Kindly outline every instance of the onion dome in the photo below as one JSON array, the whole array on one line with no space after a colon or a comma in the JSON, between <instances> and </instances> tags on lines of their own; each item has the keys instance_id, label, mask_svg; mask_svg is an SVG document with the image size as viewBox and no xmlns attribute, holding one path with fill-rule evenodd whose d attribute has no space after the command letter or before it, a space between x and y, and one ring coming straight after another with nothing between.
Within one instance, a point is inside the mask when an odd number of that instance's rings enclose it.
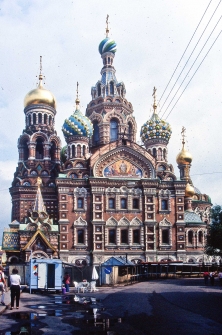
<instances>
[{"instance_id":1,"label":"onion dome","mask_svg":"<svg viewBox=\"0 0 222 335\"><path fill-rule=\"evenodd\" d=\"M156 112L157 107L156 100L156 89L154 86L153 95L154 99L153 108L153 114L151 118L145 123L142 125L140 133L141 140L145 143L149 141L150 140L162 140L167 143L168 143L171 136L172 131L170 126L169 123L161 119Z\"/></svg>"},{"instance_id":2,"label":"onion dome","mask_svg":"<svg viewBox=\"0 0 222 335\"><path fill-rule=\"evenodd\" d=\"M170 127L169 123L159 118L159 116L154 112L152 116L147 122L142 125L140 135L141 139L144 143L150 140L159 139L164 140L168 143L172 133L171 127Z\"/></svg>"},{"instance_id":3,"label":"onion dome","mask_svg":"<svg viewBox=\"0 0 222 335\"><path fill-rule=\"evenodd\" d=\"M55 110L56 106L56 101L54 95L48 90L43 87L43 82L42 84L43 78L43 76L41 72L42 68L41 59L42 59L40 56L40 66L39 83L37 88L32 90L25 96L24 103L24 107L26 107L30 105L42 104L52 106Z\"/></svg>"},{"instance_id":4,"label":"onion dome","mask_svg":"<svg viewBox=\"0 0 222 335\"><path fill-rule=\"evenodd\" d=\"M65 138L67 138L71 136L76 136L76 135L80 136L91 137L93 133L93 126L89 118L83 115L79 109L79 105L80 101L78 97L78 82L77 85L77 97L75 103L76 101L76 109L74 113L67 119L64 122L62 129Z\"/></svg>"},{"instance_id":5,"label":"onion dome","mask_svg":"<svg viewBox=\"0 0 222 335\"><path fill-rule=\"evenodd\" d=\"M106 22L106 38L101 41L99 45L99 52L101 55L107 52L112 52L114 55L117 49L117 46L114 40L108 37L109 31L108 25L108 21L109 15L107 15Z\"/></svg>"},{"instance_id":6,"label":"onion dome","mask_svg":"<svg viewBox=\"0 0 222 335\"><path fill-rule=\"evenodd\" d=\"M106 52L112 52L114 55L117 50L117 47L116 42L112 39L108 37L106 38L100 42L99 47L99 52L101 55L105 53Z\"/></svg>"},{"instance_id":7,"label":"onion dome","mask_svg":"<svg viewBox=\"0 0 222 335\"><path fill-rule=\"evenodd\" d=\"M182 148L181 152L177 155L176 160L177 164L180 165L187 165L191 164L192 160L192 156L185 148L185 142L184 137L185 139L185 134L184 134L186 129L183 126L182 131L182 138L183 136L182 143Z\"/></svg>"},{"instance_id":8,"label":"onion dome","mask_svg":"<svg viewBox=\"0 0 222 335\"><path fill-rule=\"evenodd\" d=\"M177 155L176 160L176 161L178 165L182 164L187 165L187 164L191 164L192 160L192 155L183 147L180 153Z\"/></svg>"},{"instance_id":9,"label":"onion dome","mask_svg":"<svg viewBox=\"0 0 222 335\"><path fill-rule=\"evenodd\" d=\"M187 197L191 197L192 198L195 193L195 190L193 186L191 186L188 182L185 189L185 196Z\"/></svg>"}]
</instances>

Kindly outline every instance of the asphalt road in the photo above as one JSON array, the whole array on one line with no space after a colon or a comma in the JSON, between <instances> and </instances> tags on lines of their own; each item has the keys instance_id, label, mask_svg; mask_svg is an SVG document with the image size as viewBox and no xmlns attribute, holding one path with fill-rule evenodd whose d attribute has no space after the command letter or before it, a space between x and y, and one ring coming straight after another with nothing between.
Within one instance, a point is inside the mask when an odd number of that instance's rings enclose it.
<instances>
[{"instance_id":1,"label":"asphalt road","mask_svg":"<svg viewBox=\"0 0 222 335\"><path fill-rule=\"evenodd\" d=\"M0 335L56 334L63 335L73 334L78 335L169 335L175 334L184 335L196 334L207 335L222 335L222 288L216 280L215 286L204 286L203 279L197 278L193 279L166 279L149 281L127 286L100 288L98 292L75 295L71 287L71 294L36 294L22 293L19 311L7 309L0 317Z\"/></svg>"}]
</instances>

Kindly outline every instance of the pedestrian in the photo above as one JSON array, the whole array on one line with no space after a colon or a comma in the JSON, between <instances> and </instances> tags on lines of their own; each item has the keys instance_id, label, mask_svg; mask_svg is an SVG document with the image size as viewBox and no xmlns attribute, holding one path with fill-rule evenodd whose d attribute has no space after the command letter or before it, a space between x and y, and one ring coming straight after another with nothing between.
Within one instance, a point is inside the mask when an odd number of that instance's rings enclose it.
<instances>
[{"instance_id":1,"label":"pedestrian","mask_svg":"<svg viewBox=\"0 0 222 335\"><path fill-rule=\"evenodd\" d=\"M64 277L63 282L65 284L66 292L69 292L70 278L70 274L69 276L68 272L66 272Z\"/></svg>"},{"instance_id":2,"label":"pedestrian","mask_svg":"<svg viewBox=\"0 0 222 335\"><path fill-rule=\"evenodd\" d=\"M2 266L0 266L0 285L1 299L1 303L4 307L5 305L4 299L5 295L6 281L4 275L4 270Z\"/></svg>"},{"instance_id":3,"label":"pedestrian","mask_svg":"<svg viewBox=\"0 0 222 335\"><path fill-rule=\"evenodd\" d=\"M204 282L207 287L208 284L209 272L207 271L206 270L203 274L204 278Z\"/></svg>"},{"instance_id":4,"label":"pedestrian","mask_svg":"<svg viewBox=\"0 0 222 335\"><path fill-rule=\"evenodd\" d=\"M210 276L209 274L210 278L211 287L212 286L214 286L214 281L215 273L214 272L210 272Z\"/></svg>"},{"instance_id":5,"label":"pedestrian","mask_svg":"<svg viewBox=\"0 0 222 335\"><path fill-rule=\"evenodd\" d=\"M219 271L218 275L220 286L222 286L222 272L220 269L220 273Z\"/></svg>"},{"instance_id":6,"label":"pedestrian","mask_svg":"<svg viewBox=\"0 0 222 335\"><path fill-rule=\"evenodd\" d=\"M18 275L18 271L15 267L12 271L12 274L10 276L10 280L11 298L11 311L14 307L14 301L16 297L16 309L19 309L20 291L20 287L21 279L20 275Z\"/></svg>"}]
</instances>

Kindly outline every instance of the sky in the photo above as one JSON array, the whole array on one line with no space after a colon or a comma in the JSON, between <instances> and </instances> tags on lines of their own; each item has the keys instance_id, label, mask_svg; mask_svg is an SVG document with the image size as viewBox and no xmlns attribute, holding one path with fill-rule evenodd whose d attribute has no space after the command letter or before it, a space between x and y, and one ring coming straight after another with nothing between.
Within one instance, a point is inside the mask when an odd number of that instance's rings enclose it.
<instances>
[{"instance_id":1,"label":"sky","mask_svg":"<svg viewBox=\"0 0 222 335\"><path fill-rule=\"evenodd\" d=\"M138 129L137 141L141 141L139 135L142 124L148 120L152 113L152 97L153 87L157 87L157 100L159 104L159 114L170 123L173 132L168 147L168 162L174 165L175 173L179 177L179 171L175 159L181 148L181 128L186 127L186 146L193 157L191 176L194 185L204 194L210 195L213 204L222 204L221 190L222 186L221 136L222 114L222 83L221 68L222 50L221 18L222 6L219 0L114 0L110 1L94 0L62 0L0 0L0 51L0 208L0 245L2 231L11 221L11 201L9 190L18 161L18 153L17 142L25 127L24 106L24 97L28 92L36 87L38 81L40 56L42 56L43 73L45 77L45 87L53 93L57 101L57 112L55 126L64 146L65 142L61 129L64 121L74 112L76 93L76 82L79 82L80 103L83 114L91 98L91 89L101 77L102 60L98 50L98 45L105 36L106 16L109 15L110 36L117 42L117 50L114 62L117 80L125 83L127 100L132 103Z\"/></svg>"}]
</instances>

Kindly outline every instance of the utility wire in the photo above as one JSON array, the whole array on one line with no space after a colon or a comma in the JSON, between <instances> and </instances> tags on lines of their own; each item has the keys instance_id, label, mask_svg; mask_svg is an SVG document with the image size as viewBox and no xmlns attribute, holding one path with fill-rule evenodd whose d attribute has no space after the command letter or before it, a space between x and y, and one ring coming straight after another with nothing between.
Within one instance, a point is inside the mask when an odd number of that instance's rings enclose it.
<instances>
[{"instance_id":1,"label":"utility wire","mask_svg":"<svg viewBox=\"0 0 222 335\"><path fill-rule=\"evenodd\" d=\"M165 114L171 104L178 92L188 75L196 62L205 46L209 40L211 36L218 24L222 17L222 16L221 16L216 24L213 29L203 46L197 56L190 68L180 85L167 107L165 111L162 116Z\"/></svg>"},{"instance_id":2,"label":"utility wire","mask_svg":"<svg viewBox=\"0 0 222 335\"><path fill-rule=\"evenodd\" d=\"M165 87L164 91L161 96L158 104L158 106L160 102L171 81L178 67L181 62L181 61L189 46L199 26L202 21L202 20L204 17L212 1L213 0L211 0L208 5L196 28L188 44L179 61L169 81L167 84L166 89Z\"/></svg>"},{"instance_id":3,"label":"utility wire","mask_svg":"<svg viewBox=\"0 0 222 335\"><path fill-rule=\"evenodd\" d=\"M176 80L168 95L165 100L162 106L162 108L160 108L162 109L170 95L174 88L177 82L184 70L191 57L200 41L207 28L210 23L210 22L212 19L217 10L217 9L219 6L221 2L221 0L220 0L216 8L210 18L199 39L194 47L194 48L185 64ZM166 112L169 106L168 106L164 113L163 112L162 118L163 116ZM160 114L161 112L162 111L160 109Z\"/></svg>"},{"instance_id":4,"label":"utility wire","mask_svg":"<svg viewBox=\"0 0 222 335\"><path fill-rule=\"evenodd\" d=\"M212 15L206 26L197 42L194 48L185 64L176 80L168 95L163 104L162 107L162 109L164 105L169 97L177 82L184 70L192 55L200 41L203 35L212 19L219 6L221 2L221 0L220 1L217 6ZM166 112L169 106L169 104L167 108L165 111L162 115L162 118L163 116Z\"/></svg>"},{"instance_id":5,"label":"utility wire","mask_svg":"<svg viewBox=\"0 0 222 335\"><path fill-rule=\"evenodd\" d=\"M174 105L168 114L166 118L166 120L171 113L174 108L182 95L186 89L196 73L202 64L205 59L212 48L216 41L219 37L222 31L222 30L221 30L216 38L208 51L199 65L191 78L187 84L182 92Z\"/></svg>"},{"instance_id":6,"label":"utility wire","mask_svg":"<svg viewBox=\"0 0 222 335\"><path fill-rule=\"evenodd\" d=\"M212 174L222 174L222 172L211 172L207 173L197 174L192 174L191 176L201 175Z\"/></svg>"}]
</instances>

